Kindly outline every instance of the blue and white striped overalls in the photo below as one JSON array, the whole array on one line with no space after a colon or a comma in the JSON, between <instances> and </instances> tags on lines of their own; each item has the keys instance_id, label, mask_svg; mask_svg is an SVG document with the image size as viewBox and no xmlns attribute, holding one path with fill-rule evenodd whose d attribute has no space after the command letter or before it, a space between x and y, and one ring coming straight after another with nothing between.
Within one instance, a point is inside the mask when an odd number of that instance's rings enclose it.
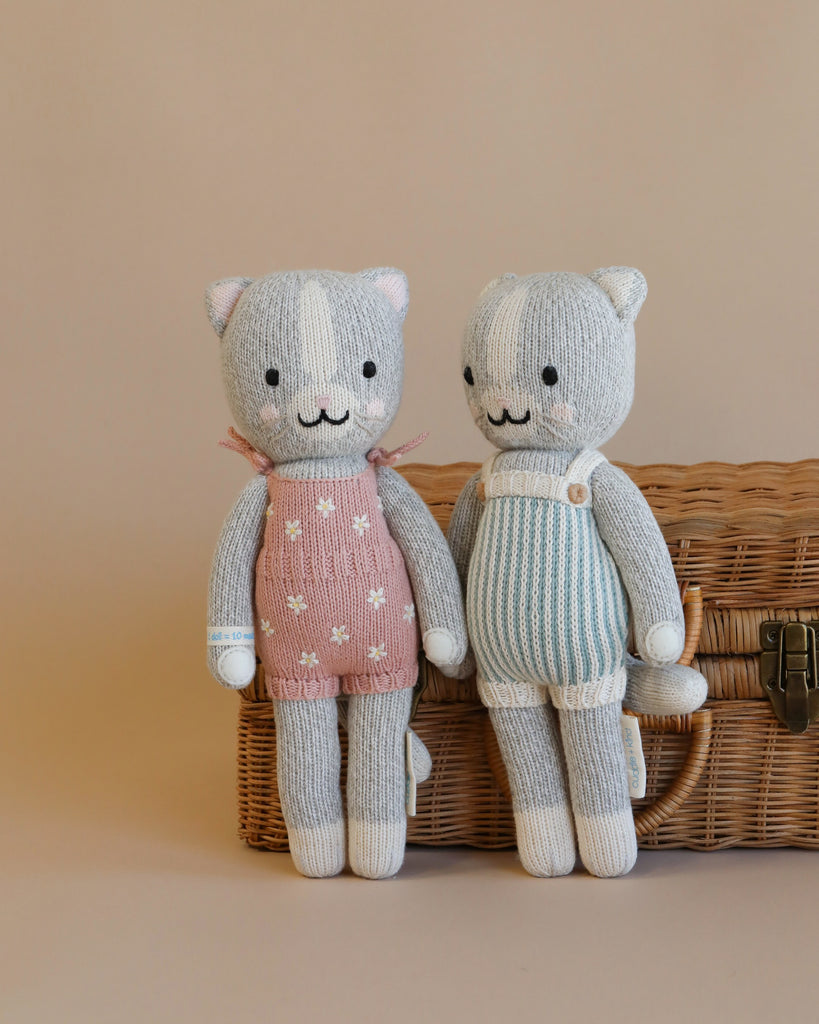
<instances>
[{"instance_id":1,"label":"blue and white striped overalls","mask_svg":"<svg viewBox=\"0 0 819 1024\"><path fill-rule=\"evenodd\" d=\"M467 607L471 642L477 660L479 694L488 707L534 706L551 700L557 707L578 708L598 706L622 699L626 683L625 662L628 615L627 596L615 561L600 535L592 510L591 475L606 458L596 450L584 450L573 460L563 477L522 470L494 471L497 455L484 464L481 478L485 504L471 558L467 590Z\"/></svg>"}]
</instances>

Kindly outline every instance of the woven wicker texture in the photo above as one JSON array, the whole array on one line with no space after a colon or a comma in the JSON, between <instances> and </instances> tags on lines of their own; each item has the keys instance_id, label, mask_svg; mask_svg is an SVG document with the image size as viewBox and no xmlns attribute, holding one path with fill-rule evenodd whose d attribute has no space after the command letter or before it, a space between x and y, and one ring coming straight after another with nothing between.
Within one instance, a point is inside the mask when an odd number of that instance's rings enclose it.
<instances>
[{"instance_id":1,"label":"woven wicker texture","mask_svg":"<svg viewBox=\"0 0 819 1024\"><path fill-rule=\"evenodd\" d=\"M759 623L766 619L819 620L819 460L791 464L759 463L736 466L713 462L692 466L624 466L649 500L662 527L679 580L700 584L701 592L687 595L688 656L708 680L711 699L704 711L674 719L641 718L648 776L646 799L635 804L635 821L642 848L685 847L709 850L735 845L819 847L819 726L794 737L775 718L759 684ZM448 680L432 669L413 724L430 750L435 765L430 780L418 788L418 816L409 820L408 841L433 845L463 844L487 848L514 846L514 826L505 789L505 775L486 713L477 700L474 680ZM260 672L254 684L241 694L239 722L239 834L253 847L285 851L288 845L275 781L275 727ZM446 466L412 465L402 471L427 502L440 526L445 530L457 495L478 464L459 463Z\"/></svg>"}]
</instances>

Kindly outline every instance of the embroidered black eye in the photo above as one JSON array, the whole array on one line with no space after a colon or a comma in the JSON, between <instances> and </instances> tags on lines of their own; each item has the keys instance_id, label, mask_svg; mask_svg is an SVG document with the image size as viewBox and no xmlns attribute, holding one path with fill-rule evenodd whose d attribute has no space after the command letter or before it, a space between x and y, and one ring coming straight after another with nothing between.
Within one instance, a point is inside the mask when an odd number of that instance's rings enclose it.
<instances>
[{"instance_id":1,"label":"embroidered black eye","mask_svg":"<svg viewBox=\"0 0 819 1024\"><path fill-rule=\"evenodd\" d=\"M274 387L279 384L279 373L278 369L271 368L266 371L265 378L267 384Z\"/></svg>"},{"instance_id":2,"label":"embroidered black eye","mask_svg":"<svg viewBox=\"0 0 819 1024\"><path fill-rule=\"evenodd\" d=\"M467 366L463 372L463 377L467 384L471 386L474 385L474 379L471 367Z\"/></svg>"},{"instance_id":3,"label":"embroidered black eye","mask_svg":"<svg viewBox=\"0 0 819 1024\"><path fill-rule=\"evenodd\" d=\"M373 378L376 374L376 366L374 362L368 359L363 365L362 373L365 378Z\"/></svg>"},{"instance_id":4,"label":"embroidered black eye","mask_svg":"<svg viewBox=\"0 0 819 1024\"><path fill-rule=\"evenodd\" d=\"M554 366L548 365L542 370L542 378L544 383L549 386L552 386L558 382L558 373Z\"/></svg>"}]
</instances>

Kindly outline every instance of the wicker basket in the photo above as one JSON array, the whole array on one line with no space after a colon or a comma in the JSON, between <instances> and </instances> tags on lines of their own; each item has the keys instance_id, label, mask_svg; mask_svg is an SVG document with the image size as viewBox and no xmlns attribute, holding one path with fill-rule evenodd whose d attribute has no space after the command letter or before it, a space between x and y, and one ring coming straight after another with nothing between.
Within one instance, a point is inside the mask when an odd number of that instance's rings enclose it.
<instances>
[{"instance_id":1,"label":"wicker basket","mask_svg":"<svg viewBox=\"0 0 819 1024\"><path fill-rule=\"evenodd\" d=\"M679 580L699 583L686 592L687 654L697 666L708 678L710 699L703 710L687 717L640 718L647 768L647 798L635 803L635 824L643 848L683 847L710 850L737 845L819 847L819 725L795 737L775 718L759 680L760 623L768 619L819 621L819 460L792 464L758 463L739 466L715 463L686 466L623 466L645 494L663 530ZM433 671L412 725L430 749L434 764L432 777L418 789L418 816L409 819L408 841L432 845L464 844L486 848L511 847L516 839L503 768L485 710L478 701L474 680L452 681ZM241 838L258 849L288 849L275 778L275 731L272 710L260 678L242 694L239 719L239 813ZM462 463L445 466L413 465L402 471L427 502L439 524L445 529L457 495L477 465Z\"/></svg>"}]
</instances>

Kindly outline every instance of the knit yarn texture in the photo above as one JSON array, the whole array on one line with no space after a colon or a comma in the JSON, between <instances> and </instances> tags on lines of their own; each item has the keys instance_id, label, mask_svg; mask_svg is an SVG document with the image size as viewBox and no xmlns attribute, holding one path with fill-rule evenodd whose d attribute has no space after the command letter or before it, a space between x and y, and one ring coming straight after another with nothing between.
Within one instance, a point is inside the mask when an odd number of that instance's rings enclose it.
<instances>
[{"instance_id":1,"label":"knit yarn texture","mask_svg":"<svg viewBox=\"0 0 819 1024\"><path fill-rule=\"evenodd\" d=\"M415 685L419 641L414 600L401 551L388 531L377 490L374 468L352 477L321 480L292 480L269 474L265 536L256 571L257 648L263 661L268 689L273 698L300 699L335 696L341 687L345 693L374 693Z\"/></svg>"}]
</instances>

